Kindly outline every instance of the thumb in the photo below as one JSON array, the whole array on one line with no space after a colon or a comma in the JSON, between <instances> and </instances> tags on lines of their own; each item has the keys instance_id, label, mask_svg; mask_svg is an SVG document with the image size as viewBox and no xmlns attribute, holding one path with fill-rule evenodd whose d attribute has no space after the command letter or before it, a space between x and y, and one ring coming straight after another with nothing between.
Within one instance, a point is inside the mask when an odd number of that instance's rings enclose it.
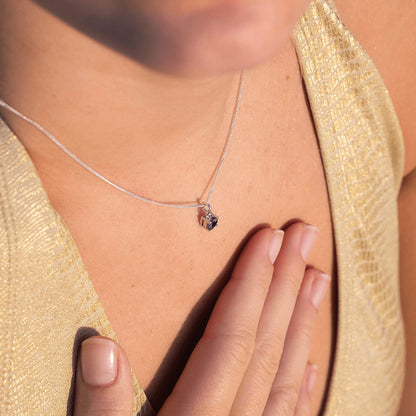
<instances>
[{"instance_id":1,"label":"thumb","mask_svg":"<svg viewBox=\"0 0 416 416\"><path fill-rule=\"evenodd\" d=\"M112 340L105 337L97 336L86 339L81 345L81 351L78 359L77 368L74 416L132 416L134 399L130 367L125 353L119 345Z\"/></svg>"}]
</instances>

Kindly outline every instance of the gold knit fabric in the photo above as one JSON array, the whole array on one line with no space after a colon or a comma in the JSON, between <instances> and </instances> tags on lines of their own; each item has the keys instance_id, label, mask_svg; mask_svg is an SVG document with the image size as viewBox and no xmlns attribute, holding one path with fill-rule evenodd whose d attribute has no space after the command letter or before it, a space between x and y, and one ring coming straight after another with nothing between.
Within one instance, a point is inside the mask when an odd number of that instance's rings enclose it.
<instances>
[{"instance_id":1,"label":"gold knit fabric","mask_svg":"<svg viewBox=\"0 0 416 416\"><path fill-rule=\"evenodd\" d=\"M332 0L315 0L297 26L294 34L299 59L317 131L328 187L335 236L338 278L338 320L335 361L324 416L396 416L401 395L404 375L404 335L399 292L398 229L397 198L404 165L404 146L400 127L388 93L379 73L368 55L342 23Z\"/></svg>"},{"instance_id":2,"label":"gold knit fabric","mask_svg":"<svg viewBox=\"0 0 416 416\"><path fill-rule=\"evenodd\" d=\"M367 54L342 23L332 0L314 0L293 33L317 132L327 181L335 234L338 286L338 317L335 361L324 416L396 416L404 377L404 335L399 296L397 196L403 171L404 157L402 134L389 95L377 70ZM75 357L73 353L85 337L97 333L117 339L93 287L78 251L66 225L50 203L35 169L24 147L4 123L0 122L0 415L15 416L71 415L72 409L72 394ZM132 371L136 402L134 414L151 415L152 410Z\"/></svg>"}]
</instances>

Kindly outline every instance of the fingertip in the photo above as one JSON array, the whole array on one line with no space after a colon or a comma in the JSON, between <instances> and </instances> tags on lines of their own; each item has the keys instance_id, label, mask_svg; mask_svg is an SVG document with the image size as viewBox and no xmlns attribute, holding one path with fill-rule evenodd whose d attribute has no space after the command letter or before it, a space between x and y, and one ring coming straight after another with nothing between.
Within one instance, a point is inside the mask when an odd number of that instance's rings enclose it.
<instances>
[{"instance_id":1,"label":"fingertip","mask_svg":"<svg viewBox=\"0 0 416 416\"><path fill-rule=\"evenodd\" d=\"M116 380L118 373L118 357L119 355L117 345L114 341L109 338L99 336L95 336L89 338L82 342L81 347L80 362L81 376L83 380L87 385L95 387L102 387L110 385Z\"/></svg>"},{"instance_id":2,"label":"fingertip","mask_svg":"<svg viewBox=\"0 0 416 416\"><path fill-rule=\"evenodd\" d=\"M279 253L282 245L284 235L284 231L280 230L273 230L273 232L270 238L269 255L271 263L274 264Z\"/></svg>"},{"instance_id":3,"label":"fingertip","mask_svg":"<svg viewBox=\"0 0 416 416\"><path fill-rule=\"evenodd\" d=\"M265 227L255 232L250 238L246 244L240 256L238 263L245 263L254 256L257 259L261 259L266 261L269 266L270 262L274 263L273 259L276 251L280 250L279 243L280 233L275 234L275 230L270 227Z\"/></svg>"},{"instance_id":4,"label":"fingertip","mask_svg":"<svg viewBox=\"0 0 416 416\"><path fill-rule=\"evenodd\" d=\"M99 414L112 415L132 415L134 404L134 393L131 370L127 356L119 344L110 338L102 336L95 336L89 338L82 342L77 365L76 386L74 408L74 416L87 416Z\"/></svg>"},{"instance_id":5,"label":"fingertip","mask_svg":"<svg viewBox=\"0 0 416 416\"><path fill-rule=\"evenodd\" d=\"M316 378L318 370L318 366L314 364L310 364L309 362L308 367L307 385L307 389L309 396L311 396L313 392L316 380Z\"/></svg>"},{"instance_id":6,"label":"fingertip","mask_svg":"<svg viewBox=\"0 0 416 416\"><path fill-rule=\"evenodd\" d=\"M309 224L305 224L304 227L301 238L300 243L300 251L303 259L306 261L318 236L319 230L318 228Z\"/></svg>"},{"instance_id":7,"label":"fingertip","mask_svg":"<svg viewBox=\"0 0 416 416\"><path fill-rule=\"evenodd\" d=\"M318 310L330 286L331 281L331 277L327 274L316 268L310 267L305 272L304 282L302 286L302 289L313 305L316 310Z\"/></svg>"},{"instance_id":8,"label":"fingertip","mask_svg":"<svg viewBox=\"0 0 416 416\"><path fill-rule=\"evenodd\" d=\"M314 364L308 363L305 369L301 387L299 392L298 401L296 407L294 416L299 416L310 415L312 398L312 394L314 389L318 367Z\"/></svg>"}]
</instances>

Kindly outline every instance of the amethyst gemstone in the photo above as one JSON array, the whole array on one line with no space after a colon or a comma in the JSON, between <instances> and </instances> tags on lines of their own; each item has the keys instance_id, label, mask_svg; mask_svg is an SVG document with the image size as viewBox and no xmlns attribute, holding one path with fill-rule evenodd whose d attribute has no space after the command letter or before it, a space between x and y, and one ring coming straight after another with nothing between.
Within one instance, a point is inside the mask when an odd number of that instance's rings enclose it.
<instances>
[{"instance_id":1,"label":"amethyst gemstone","mask_svg":"<svg viewBox=\"0 0 416 416\"><path fill-rule=\"evenodd\" d=\"M212 215L207 224L207 229L211 231L213 228L217 226L218 222L218 218L216 216Z\"/></svg>"}]
</instances>

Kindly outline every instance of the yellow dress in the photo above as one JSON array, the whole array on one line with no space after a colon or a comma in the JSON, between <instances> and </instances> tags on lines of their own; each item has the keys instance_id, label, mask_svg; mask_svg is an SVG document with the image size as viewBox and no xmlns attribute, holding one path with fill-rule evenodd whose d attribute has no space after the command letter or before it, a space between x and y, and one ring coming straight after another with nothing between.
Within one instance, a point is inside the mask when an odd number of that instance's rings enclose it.
<instances>
[{"instance_id":1,"label":"yellow dress","mask_svg":"<svg viewBox=\"0 0 416 416\"><path fill-rule=\"evenodd\" d=\"M404 161L402 134L389 95L377 70L368 55L341 22L332 0L314 0L297 26L293 35L314 119L327 180L335 235L338 279L338 316L335 361L323 416L396 416L404 378L404 335L399 296L397 195L400 185ZM0 416L16 416L65 415L72 410L71 395L74 361L73 352L85 337L96 332L116 339L72 238L63 220L50 204L36 171L25 149L4 123L0 125ZM133 373L137 414L150 415L152 411Z\"/></svg>"}]
</instances>

